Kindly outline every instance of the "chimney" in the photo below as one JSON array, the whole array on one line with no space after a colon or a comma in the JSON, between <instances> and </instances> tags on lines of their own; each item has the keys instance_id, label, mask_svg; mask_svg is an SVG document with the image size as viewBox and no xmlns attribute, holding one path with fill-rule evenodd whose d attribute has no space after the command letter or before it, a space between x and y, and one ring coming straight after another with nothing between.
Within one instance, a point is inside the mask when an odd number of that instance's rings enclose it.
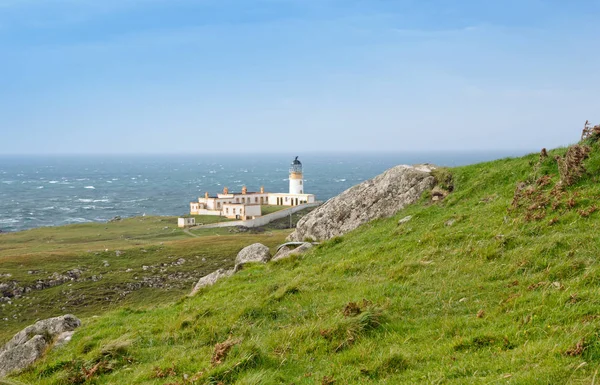
<instances>
[{"instance_id":1,"label":"chimney","mask_svg":"<svg viewBox=\"0 0 600 385\"><path fill-rule=\"evenodd\" d=\"M208 199L209 197L209 193L207 192L205 192L205 198Z\"/></svg>"},{"instance_id":2,"label":"chimney","mask_svg":"<svg viewBox=\"0 0 600 385\"><path fill-rule=\"evenodd\" d=\"M223 192L223 194L228 194L229 192L228 188L226 187L224 187Z\"/></svg>"},{"instance_id":3,"label":"chimney","mask_svg":"<svg viewBox=\"0 0 600 385\"><path fill-rule=\"evenodd\" d=\"M247 187L245 186L243 186L242 190L242 194L245 194L243 195L247 194Z\"/></svg>"},{"instance_id":4,"label":"chimney","mask_svg":"<svg viewBox=\"0 0 600 385\"><path fill-rule=\"evenodd\" d=\"M261 186L260 189L260 193L264 193L265 191L264 190L264 186Z\"/></svg>"}]
</instances>

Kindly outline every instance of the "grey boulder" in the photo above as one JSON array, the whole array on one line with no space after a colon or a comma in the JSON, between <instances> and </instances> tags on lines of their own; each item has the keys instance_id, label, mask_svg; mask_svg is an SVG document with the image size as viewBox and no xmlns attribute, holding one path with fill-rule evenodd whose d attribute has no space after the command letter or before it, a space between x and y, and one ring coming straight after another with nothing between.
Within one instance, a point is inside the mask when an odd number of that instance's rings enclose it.
<instances>
[{"instance_id":1,"label":"grey boulder","mask_svg":"<svg viewBox=\"0 0 600 385\"><path fill-rule=\"evenodd\" d=\"M256 243L246 247L239 252L235 260L235 271L241 270L243 266L249 263L267 263L271 259L270 250L268 247L260 243Z\"/></svg>"},{"instance_id":2,"label":"grey boulder","mask_svg":"<svg viewBox=\"0 0 600 385\"><path fill-rule=\"evenodd\" d=\"M378 218L390 217L408 205L417 201L425 191L432 189L435 184L435 178L430 174L435 167L431 165L418 165L414 166L398 165L371 179L354 186L331 199L315 210L305 216L298 222L296 230L287 239L291 241L302 241L307 239L318 240L325 240L348 233L363 224Z\"/></svg>"},{"instance_id":3,"label":"grey boulder","mask_svg":"<svg viewBox=\"0 0 600 385\"><path fill-rule=\"evenodd\" d=\"M276 261L288 258L294 255L302 254L306 252L312 248L313 244L306 242L294 249L292 249L286 246L281 248L277 253L273 256L272 261Z\"/></svg>"},{"instance_id":4,"label":"grey boulder","mask_svg":"<svg viewBox=\"0 0 600 385\"><path fill-rule=\"evenodd\" d=\"M196 284L192 290L189 296L195 295L201 288L214 285L217 281L223 278L233 275L234 271L233 269L225 270L227 269L218 269L218 270L201 278Z\"/></svg>"},{"instance_id":5,"label":"grey boulder","mask_svg":"<svg viewBox=\"0 0 600 385\"><path fill-rule=\"evenodd\" d=\"M40 321L27 327L18 333L0 349L0 377L6 376L12 372L26 368L38 359L42 357L47 348L53 345L57 339L62 343L69 340L72 334L67 334L72 332L81 325L81 321L76 317L72 315L66 315Z\"/></svg>"}]
</instances>

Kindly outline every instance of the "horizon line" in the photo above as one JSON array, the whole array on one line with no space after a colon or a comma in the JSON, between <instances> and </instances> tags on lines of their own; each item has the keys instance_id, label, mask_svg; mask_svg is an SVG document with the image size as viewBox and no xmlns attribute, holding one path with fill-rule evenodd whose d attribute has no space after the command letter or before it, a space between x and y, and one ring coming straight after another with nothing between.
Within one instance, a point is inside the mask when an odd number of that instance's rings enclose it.
<instances>
[{"instance_id":1,"label":"horizon line","mask_svg":"<svg viewBox=\"0 0 600 385\"><path fill-rule=\"evenodd\" d=\"M64 156L169 156L207 156L220 155L224 156L263 155L273 155L306 154L384 154L388 155L411 154L449 154L472 153L484 153L488 152L497 153L523 153L527 154L537 152L541 149L523 148L513 149L507 149L499 148L497 149L455 149L451 150L443 149L421 150L318 150L302 151L248 152L187 152L132 152L128 153L122 152L106 153L94 152L90 153L78 152L52 153L0 153L0 157L41 157ZM558 148L564 147L560 145Z\"/></svg>"}]
</instances>

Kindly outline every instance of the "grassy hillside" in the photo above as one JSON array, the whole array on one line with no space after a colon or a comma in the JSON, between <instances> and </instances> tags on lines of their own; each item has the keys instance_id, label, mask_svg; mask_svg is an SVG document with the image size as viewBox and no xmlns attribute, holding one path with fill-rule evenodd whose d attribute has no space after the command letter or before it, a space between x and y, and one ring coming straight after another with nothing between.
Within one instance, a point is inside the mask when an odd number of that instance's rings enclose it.
<instances>
[{"instance_id":1,"label":"grassy hillside","mask_svg":"<svg viewBox=\"0 0 600 385\"><path fill-rule=\"evenodd\" d=\"M563 156L567 149L557 149L542 159L538 154L452 169L454 191L442 201L434 204L428 197L388 219L374 221L345 236L333 239L302 256L262 266L252 266L191 298L183 298L173 305L156 306L149 300L140 307L120 310L93 319L88 316L70 344L54 351L34 367L14 379L25 383L46 384L385 384L491 384L587 384L599 382L597 374L600 361L600 267L598 263L600 213L594 211L600 195L600 150L595 143L586 165L587 173L571 185L558 188L559 172L554 156ZM412 214L409 222L398 225L399 219Z\"/></svg>"},{"instance_id":2,"label":"grassy hillside","mask_svg":"<svg viewBox=\"0 0 600 385\"><path fill-rule=\"evenodd\" d=\"M202 233L191 235L176 227L176 217L137 217L109 223L94 223L42 228L26 231L0 234L0 298L9 290L1 284L30 289L19 298L11 298L9 302L0 302L0 344L24 327L40 319L71 313L84 317L101 315L108 310L121 307L174 302L188 292L199 278L221 267L232 267L238 251L250 243L261 242L273 248L282 242L290 231L267 231L261 234L249 233L231 235L226 229L222 234Z\"/></svg>"}]
</instances>

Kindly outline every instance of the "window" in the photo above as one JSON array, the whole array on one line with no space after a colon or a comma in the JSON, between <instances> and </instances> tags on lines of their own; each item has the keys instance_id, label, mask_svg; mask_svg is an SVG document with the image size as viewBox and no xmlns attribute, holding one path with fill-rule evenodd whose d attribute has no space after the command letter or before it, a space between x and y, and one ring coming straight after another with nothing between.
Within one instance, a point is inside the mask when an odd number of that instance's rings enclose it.
<instances>
[{"instance_id":1,"label":"window","mask_svg":"<svg viewBox=\"0 0 600 385\"><path fill-rule=\"evenodd\" d=\"M258 197L255 197L255 203L258 203Z\"/></svg>"},{"instance_id":2,"label":"window","mask_svg":"<svg viewBox=\"0 0 600 385\"><path fill-rule=\"evenodd\" d=\"M239 203L239 198L236 198L236 202Z\"/></svg>"},{"instance_id":3,"label":"window","mask_svg":"<svg viewBox=\"0 0 600 385\"><path fill-rule=\"evenodd\" d=\"M299 184L302 185L303 183L302 179L301 181L300 179Z\"/></svg>"},{"instance_id":4,"label":"window","mask_svg":"<svg viewBox=\"0 0 600 385\"><path fill-rule=\"evenodd\" d=\"M225 211L227 213L229 213L229 208L226 208Z\"/></svg>"}]
</instances>

